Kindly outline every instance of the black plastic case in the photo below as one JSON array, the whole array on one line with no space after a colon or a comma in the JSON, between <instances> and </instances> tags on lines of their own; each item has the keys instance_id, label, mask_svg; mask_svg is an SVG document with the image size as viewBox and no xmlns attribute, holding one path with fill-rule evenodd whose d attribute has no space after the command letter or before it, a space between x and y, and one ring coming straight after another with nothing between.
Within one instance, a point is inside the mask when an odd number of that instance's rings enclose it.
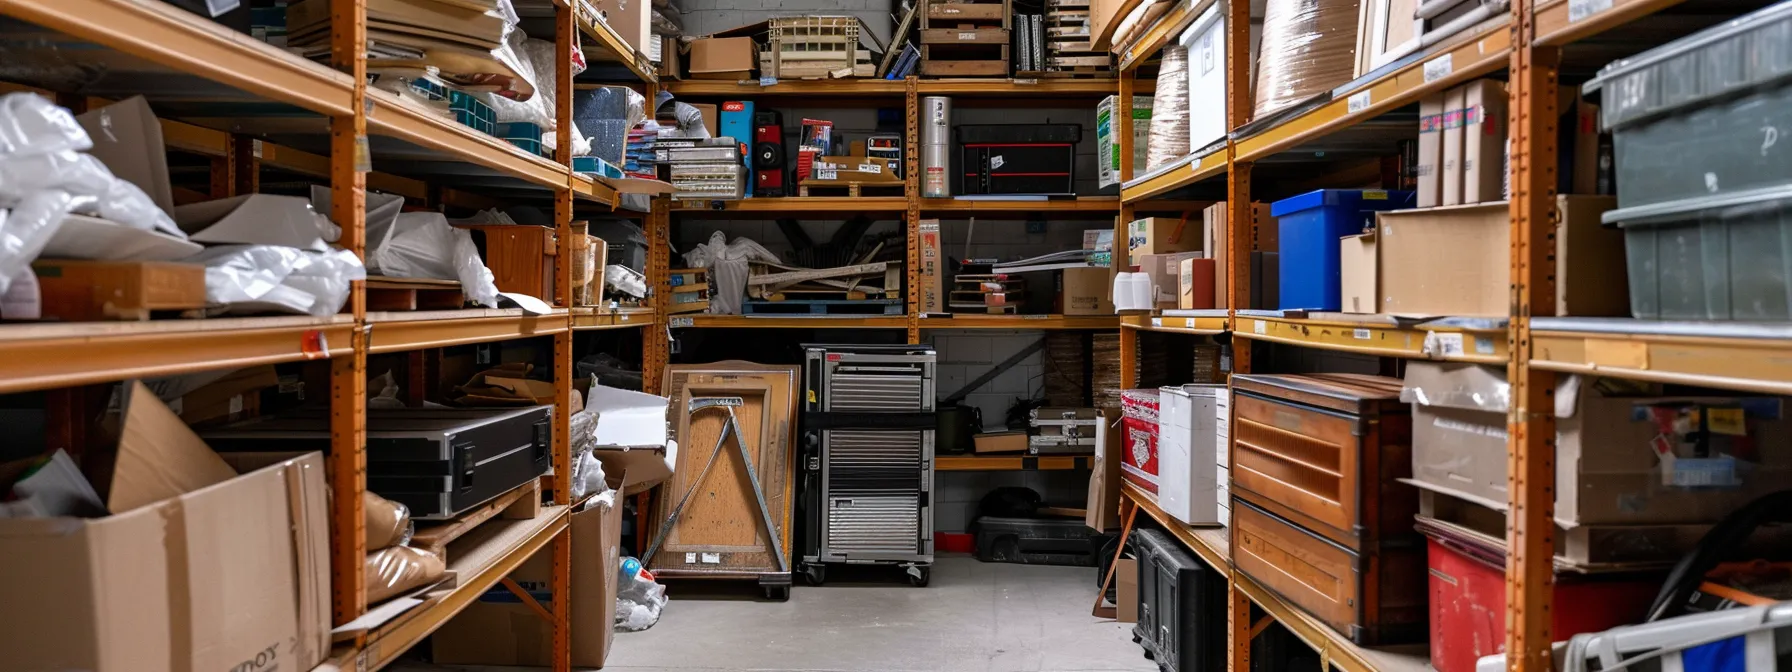
<instances>
[{"instance_id":1,"label":"black plastic case","mask_svg":"<svg viewBox=\"0 0 1792 672\"><path fill-rule=\"evenodd\" d=\"M1226 668L1227 617L1225 581L1214 570L1195 558L1175 539L1157 530L1141 529L1134 532L1135 546L1139 556L1139 598L1138 621L1134 629L1135 638L1161 669L1170 672L1223 672Z\"/></svg>"}]
</instances>

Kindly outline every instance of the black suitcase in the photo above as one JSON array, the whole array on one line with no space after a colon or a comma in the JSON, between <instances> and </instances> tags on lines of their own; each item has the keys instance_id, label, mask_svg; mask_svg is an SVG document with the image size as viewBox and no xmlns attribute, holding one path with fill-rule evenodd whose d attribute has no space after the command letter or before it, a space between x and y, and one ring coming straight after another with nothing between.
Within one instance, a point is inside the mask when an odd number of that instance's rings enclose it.
<instances>
[{"instance_id":1,"label":"black suitcase","mask_svg":"<svg viewBox=\"0 0 1792 672\"><path fill-rule=\"evenodd\" d=\"M1171 672L1221 672L1226 669L1227 615L1227 594L1225 581L1214 570L1195 558L1176 539L1156 530L1142 529L1135 531L1139 573L1139 612L1133 635L1162 671Z\"/></svg>"},{"instance_id":2,"label":"black suitcase","mask_svg":"<svg viewBox=\"0 0 1792 672\"><path fill-rule=\"evenodd\" d=\"M960 153L960 194L971 195L1031 194L1070 195L1075 193L1076 148L1081 139L1081 127L1073 124L1031 124L1027 125L962 125L955 127Z\"/></svg>"},{"instance_id":3,"label":"black suitcase","mask_svg":"<svg viewBox=\"0 0 1792 672\"><path fill-rule=\"evenodd\" d=\"M976 519L974 526L977 559L984 562L994 562L1092 567L1097 565L1095 553L1100 542L1081 519L1037 519L984 516Z\"/></svg>"}]
</instances>

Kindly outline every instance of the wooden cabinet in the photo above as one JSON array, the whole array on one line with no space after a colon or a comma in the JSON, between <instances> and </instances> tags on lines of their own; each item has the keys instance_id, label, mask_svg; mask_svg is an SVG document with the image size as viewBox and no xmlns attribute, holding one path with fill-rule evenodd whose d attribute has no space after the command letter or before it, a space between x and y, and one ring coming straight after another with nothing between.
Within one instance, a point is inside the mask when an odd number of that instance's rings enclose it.
<instances>
[{"instance_id":1,"label":"wooden cabinet","mask_svg":"<svg viewBox=\"0 0 1792 672\"><path fill-rule=\"evenodd\" d=\"M555 296L555 265L559 260L557 233L554 229L540 226L505 224L458 224L459 228L471 230L489 268L493 274L496 287L501 292L513 292L525 294L556 305L565 305L564 298Z\"/></svg>"}]
</instances>

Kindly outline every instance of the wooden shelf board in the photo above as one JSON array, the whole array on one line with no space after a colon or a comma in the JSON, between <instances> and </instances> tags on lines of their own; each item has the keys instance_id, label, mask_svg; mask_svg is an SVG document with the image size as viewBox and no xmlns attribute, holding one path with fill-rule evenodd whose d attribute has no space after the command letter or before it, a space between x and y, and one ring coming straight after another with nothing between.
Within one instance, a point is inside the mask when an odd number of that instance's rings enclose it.
<instances>
[{"instance_id":1,"label":"wooden shelf board","mask_svg":"<svg viewBox=\"0 0 1792 672\"><path fill-rule=\"evenodd\" d=\"M889 329L907 329L907 319L905 315L848 317L769 316L765 317L734 315L691 314L667 316L671 328L782 328L811 329L853 329L866 328Z\"/></svg>"},{"instance_id":2,"label":"wooden shelf board","mask_svg":"<svg viewBox=\"0 0 1792 672\"><path fill-rule=\"evenodd\" d=\"M1122 186L1121 200L1128 203L1135 203L1162 195L1227 174L1228 168L1226 153L1223 146L1216 150L1201 156L1193 156L1173 162L1170 167L1150 176L1134 180Z\"/></svg>"},{"instance_id":3,"label":"wooden shelf board","mask_svg":"<svg viewBox=\"0 0 1792 672\"><path fill-rule=\"evenodd\" d=\"M1223 527L1194 527L1180 521L1163 511L1158 504L1156 495L1146 491L1131 482L1123 481L1121 485L1122 495L1133 501L1139 508L1180 541L1223 577L1231 577L1233 573L1230 550L1230 538L1228 529Z\"/></svg>"},{"instance_id":4,"label":"wooden shelf board","mask_svg":"<svg viewBox=\"0 0 1792 672\"><path fill-rule=\"evenodd\" d=\"M1478 25L1465 29L1433 50L1430 56L1422 58L1319 106L1247 137L1234 140L1236 161L1254 162L1374 118L1388 111L1417 102L1420 98L1502 69L1507 65L1510 44L1509 15L1502 14ZM1428 76L1425 69L1428 64L1442 63L1447 59L1450 67L1436 69Z\"/></svg>"},{"instance_id":5,"label":"wooden shelf board","mask_svg":"<svg viewBox=\"0 0 1792 672\"><path fill-rule=\"evenodd\" d=\"M340 647L315 672L334 670L372 672L389 664L442 626L550 542L567 528L569 506L544 506L537 517L527 520L491 520L451 543L448 567L459 576L456 587L428 593L426 603L410 610L368 633L365 646L359 649Z\"/></svg>"},{"instance_id":6,"label":"wooden shelf board","mask_svg":"<svg viewBox=\"0 0 1792 672\"><path fill-rule=\"evenodd\" d=\"M1570 0L1538 0L1533 10L1537 44L1553 46L1566 44L1589 37L1681 3L1686 0L1612 0L1608 3L1581 3ZM1583 4L1589 7L1606 6L1600 10L1573 20L1570 6Z\"/></svg>"},{"instance_id":7,"label":"wooden shelf board","mask_svg":"<svg viewBox=\"0 0 1792 672\"><path fill-rule=\"evenodd\" d=\"M480 165L548 188L567 189L570 185L570 171L568 167L526 152L502 139L475 130L401 98L390 92L369 88L366 98L375 104L367 122L369 132L401 139L420 146L449 154L462 161Z\"/></svg>"},{"instance_id":8,"label":"wooden shelf board","mask_svg":"<svg viewBox=\"0 0 1792 672\"><path fill-rule=\"evenodd\" d=\"M1328 662L1342 672L1425 672L1431 669L1427 644L1374 648L1358 646L1333 629L1254 581L1242 573L1234 573L1233 579L1239 589L1253 602L1320 654L1322 663Z\"/></svg>"},{"instance_id":9,"label":"wooden shelf board","mask_svg":"<svg viewBox=\"0 0 1792 672\"><path fill-rule=\"evenodd\" d=\"M964 98L989 97L1069 96L1101 97L1118 93L1117 79L1058 79L1050 78L1028 79L985 79L965 78L961 79L921 79L917 84L918 94L923 95L946 95Z\"/></svg>"},{"instance_id":10,"label":"wooden shelf board","mask_svg":"<svg viewBox=\"0 0 1792 672\"><path fill-rule=\"evenodd\" d=\"M572 308L570 313L571 329L576 331L638 328L648 327L653 324L653 312L651 308L643 307L625 307L615 310L591 307Z\"/></svg>"},{"instance_id":11,"label":"wooden shelf board","mask_svg":"<svg viewBox=\"0 0 1792 672\"><path fill-rule=\"evenodd\" d=\"M1135 40L1120 51L1119 68L1126 71L1134 70L1179 36L1213 4L1215 0L1180 0L1162 15Z\"/></svg>"},{"instance_id":12,"label":"wooden shelf board","mask_svg":"<svg viewBox=\"0 0 1792 672\"><path fill-rule=\"evenodd\" d=\"M559 309L547 315L537 316L525 315L521 309L466 309L445 311L370 312L367 316L369 326L368 351L374 354L551 335L568 329L568 315L565 309Z\"/></svg>"},{"instance_id":13,"label":"wooden shelf board","mask_svg":"<svg viewBox=\"0 0 1792 672\"><path fill-rule=\"evenodd\" d=\"M1091 469L1093 457L1089 456L1025 456L966 455L962 456L935 456L935 471L1017 471Z\"/></svg>"},{"instance_id":14,"label":"wooden shelf board","mask_svg":"<svg viewBox=\"0 0 1792 672\"><path fill-rule=\"evenodd\" d=\"M1415 325L1389 323L1387 316L1326 313L1320 318L1264 317L1246 314L1235 315L1233 332L1237 337L1316 348L1345 351L1374 356L1427 359L1492 364L1505 364L1508 353L1504 325L1467 328L1440 322Z\"/></svg>"},{"instance_id":15,"label":"wooden shelf board","mask_svg":"<svg viewBox=\"0 0 1792 672\"><path fill-rule=\"evenodd\" d=\"M857 78L852 79L802 80L782 80L770 86L762 86L758 80L708 80L696 79L666 82L664 86L676 96L747 96L756 98L773 97L854 97L877 96L902 97L906 90L905 81Z\"/></svg>"},{"instance_id":16,"label":"wooden shelf board","mask_svg":"<svg viewBox=\"0 0 1792 672\"><path fill-rule=\"evenodd\" d=\"M574 24L587 39L581 40L581 47L587 61L591 63L619 63L641 82L651 85L658 83L657 71L651 62L643 55L639 54L619 35L609 26L595 17L586 15L585 9L594 7L579 0L570 2L575 10Z\"/></svg>"},{"instance_id":17,"label":"wooden shelf board","mask_svg":"<svg viewBox=\"0 0 1792 672\"><path fill-rule=\"evenodd\" d=\"M1009 329L1024 330L1028 329L1049 330L1111 329L1118 327L1117 316L1016 315L989 315L964 313L948 317L926 317L921 320L921 329Z\"/></svg>"},{"instance_id":18,"label":"wooden shelf board","mask_svg":"<svg viewBox=\"0 0 1792 672\"><path fill-rule=\"evenodd\" d=\"M757 198L728 201L672 201L670 212L674 215L697 215L708 214L724 216L740 213L766 213L775 215L791 213L818 213L830 218L845 218L868 212L901 213L906 211L908 200L900 196L877 196L856 198L828 196ZM712 206L717 203L721 204L720 209Z\"/></svg>"},{"instance_id":19,"label":"wooden shelf board","mask_svg":"<svg viewBox=\"0 0 1792 672\"><path fill-rule=\"evenodd\" d=\"M615 209L619 196L615 189L586 175L573 173L570 178L571 187L575 196L583 199L605 204Z\"/></svg>"},{"instance_id":20,"label":"wooden shelf board","mask_svg":"<svg viewBox=\"0 0 1792 672\"><path fill-rule=\"evenodd\" d=\"M1225 333L1228 329L1230 321L1226 315L1182 316L1173 316L1135 314L1122 316L1121 327L1147 331L1201 335L1213 335Z\"/></svg>"},{"instance_id":21,"label":"wooden shelf board","mask_svg":"<svg viewBox=\"0 0 1792 672\"><path fill-rule=\"evenodd\" d=\"M99 322L0 325L0 394L217 369L226 369L350 354L353 320L345 315L324 318L300 316L198 319L167 319L132 322Z\"/></svg>"},{"instance_id":22,"label":"wooden shelf board","mask_svg":"<svg viewBox=\"0 0 1792 672\"><path fill-rule=\"evenodd\" d=\"M1531 366L1538 369L1660 382L1745 390L1776 394L1792 394L1792 325L1780 324L1667 322L1621 318L1537 318L1533 321Z\"/></svg>"}]
</instances>

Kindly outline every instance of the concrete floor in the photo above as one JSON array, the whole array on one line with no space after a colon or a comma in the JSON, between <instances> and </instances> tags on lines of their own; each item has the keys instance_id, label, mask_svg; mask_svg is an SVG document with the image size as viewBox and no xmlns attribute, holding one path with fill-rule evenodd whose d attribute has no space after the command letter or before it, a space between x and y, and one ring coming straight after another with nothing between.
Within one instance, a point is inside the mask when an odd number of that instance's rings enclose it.
<instances>
[{"instance_id":1,"label":"concrete floor","mask_svg":"<svg viewBox=\"0 0 1792 672\"><path fill-rule=\"evenodd\" d=\"M881 671L897 670L1039 672L1156 671L1130 637L1131 625L1092 618L1088 613L1095 593L1094 569L982 563L965 556L939 558L928 588L913 588L892 568L845 577L833 571L825 587L796 586L788 603L757 600L748 590L716 595L714 586L671 584L672 598L659 623L645 632L617 633L605 669L626 672L703 672L727 670Z\"/></svg>"}]
</instances>

